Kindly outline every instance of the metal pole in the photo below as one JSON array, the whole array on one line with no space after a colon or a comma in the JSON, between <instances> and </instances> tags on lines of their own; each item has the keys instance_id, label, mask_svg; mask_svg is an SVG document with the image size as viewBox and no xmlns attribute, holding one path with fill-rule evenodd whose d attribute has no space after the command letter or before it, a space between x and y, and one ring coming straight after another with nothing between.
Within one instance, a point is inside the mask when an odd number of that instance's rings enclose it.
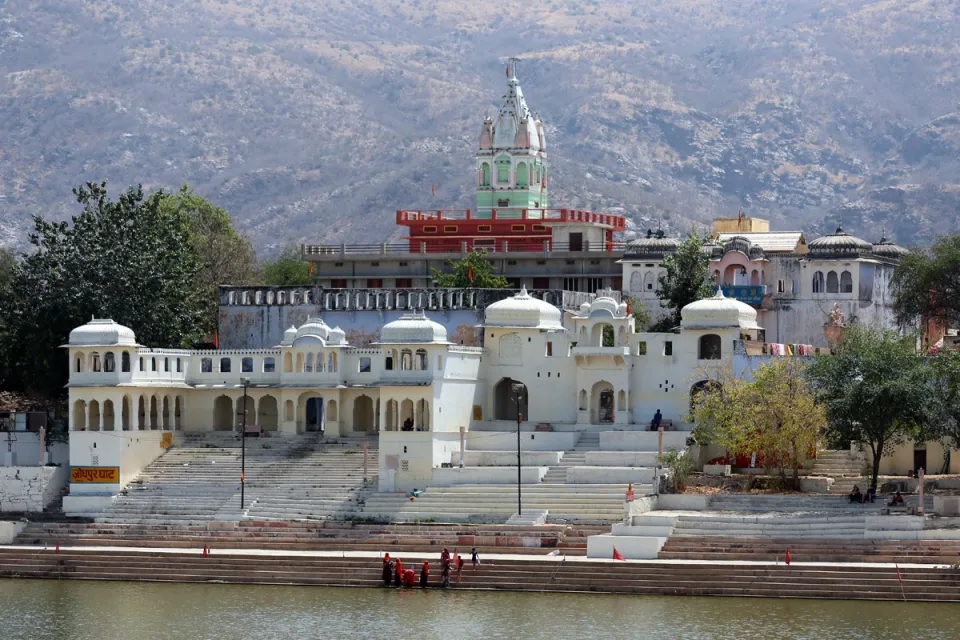
<instances>
[{"instance_id":1,"label":"metal pole","mask_svg":"<svg viewBox=\"0 0 960 640\"><path fill-rule=\"evenodd\" d=\"M243 401L243 414L241 438L241 448L242 452L241 465L241 510L243 510L245 506L245 437L247 422L247 384L245 380L243 386L244 390Z\"/></svg>"},{"instance_id":2,"label":"metal pole","mask_svg":"<svg viewBox=\"0 0 960 640\"><path fill-rule=\"evenodd\" d=\"M520 434L522 418L520 400L520 391L519 387L516 387L515 392L516 396L517 416L517 459L518 481L518 515L522 515L522 500L521 477L521 434Z\"/></svg>"}]
</instances>

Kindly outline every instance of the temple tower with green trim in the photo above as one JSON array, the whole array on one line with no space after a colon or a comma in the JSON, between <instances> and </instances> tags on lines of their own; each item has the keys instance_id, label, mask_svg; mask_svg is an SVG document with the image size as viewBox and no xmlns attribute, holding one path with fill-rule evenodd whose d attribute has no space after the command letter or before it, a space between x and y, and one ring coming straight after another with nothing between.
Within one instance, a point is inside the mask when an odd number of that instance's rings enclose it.
<instances>
[{"instance_id":1,"label":"temple tower with green trim","mask_svg":"<svg viewBox=\"0 0 960 640\"><path fill-rule=\"evenodd\" d=\"M545 135L543 123L532 115L525 101L516 73L517 58L510 58L507 70L507 90L495 119L485 118L481 130L477 157L477 218L490 218L495 208L498 218L520 218L523 210L544 209L548 207L547 194L547 161L545 149ZM529 211L527 217L538 217L537 212Z\"/></svg>"}]
</instances>

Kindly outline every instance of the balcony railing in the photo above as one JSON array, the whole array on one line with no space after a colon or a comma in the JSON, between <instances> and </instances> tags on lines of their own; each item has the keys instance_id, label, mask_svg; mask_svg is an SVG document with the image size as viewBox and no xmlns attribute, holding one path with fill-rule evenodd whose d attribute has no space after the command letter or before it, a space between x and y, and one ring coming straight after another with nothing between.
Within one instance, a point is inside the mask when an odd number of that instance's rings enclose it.
<instances>
[{"instance_id":1,"label":"balcony railing","mask_svg":"<svg viewBox=\"0 0 960 640\"><path fill-rule=\"evenodd\" d=\"M722 285L721 288L725 297L732 298L749 305L757 306L761 305L764 296L769 295L769 287L766 285Z\"/></svg>"},{"instance_id":2,"label":"balcony railing","mask_svg":"<svg viewBox=\"0 0 960 640\"><path fill-rule=\"evenodd\" d=\"M616 231L623 231L625 227L625 217L572 209L548 208L493 208L489 214L477 215L469 209L463 210L397 210L396 215L396 224L409 224L413 222L481 220L539 220L553 222L571 222L590 223L612 227Z\"/></svg>"},{"instance_id":3,"label":"balcony railing","mask_svg":"<svg viewBox=\"0 0 960 640\"><path fill-rule=\"evenodd\" d=\"M305 244L301 245L301 255L303 260L308 260L326 257L332 259L340 258L352 255L416 255L439 254L465 254L475 249L485 249L489 254L510 253L533 253L548 255L553 252L563 252L619 255L624 250L624 243L611 241L591 242L585 240L579 243L562 243L551 240L531 241L500 239L482 240L478 241L462 241L456 244L443 242L434 244L425 241L418 243L400 243L317 245Z\"/></svg>"}]
</instances>

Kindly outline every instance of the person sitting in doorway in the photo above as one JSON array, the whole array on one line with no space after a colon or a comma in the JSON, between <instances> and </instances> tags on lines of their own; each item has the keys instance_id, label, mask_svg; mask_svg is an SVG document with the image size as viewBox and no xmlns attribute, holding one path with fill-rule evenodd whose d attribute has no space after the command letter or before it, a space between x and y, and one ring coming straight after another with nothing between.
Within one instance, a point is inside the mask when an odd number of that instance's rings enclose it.
<instances>
[{"instance_id":1,"label":"person sitting in doorway","mask_svg":"<svg viewBox=\"0 0 960 640\"><path fill-rule=\"evenodd\" d=\"M660 409L657 409L656 413L655 413L651 422L650 429L652 431L657 431L661 425L662 415Z\"/></svg>"},{"instance_id":2,"label":"person sitting in doorway","mask_svg":"<svg viewBox=\"0 0 960 640\"><path fill-rule=\"evenodd\" d=\"M890 507L900 507L905 506L905 501L900 491L897 491L888 505Z\"/></svg>"},{"instance_id":3,"label":"person sitting in doorway","mask_svg":"<svg viewBox=\"0 0 960 640\"><path fill-rule=\"evenodd\" d=\"M402 430L405 431L413 431L413 420L410 418L408 418L404 421Z\"/></svg>"},{"instance_id":4,"label":"person sitting in doorway","mask_svg":"<svg viewBox=\"0 0 960 640\"><path fill-rule=\"evenodd\" d=\"M848 497L850 503L863 503L863 495L858 485L854 485L854 486Z\"/></svg>"}]
</instances>

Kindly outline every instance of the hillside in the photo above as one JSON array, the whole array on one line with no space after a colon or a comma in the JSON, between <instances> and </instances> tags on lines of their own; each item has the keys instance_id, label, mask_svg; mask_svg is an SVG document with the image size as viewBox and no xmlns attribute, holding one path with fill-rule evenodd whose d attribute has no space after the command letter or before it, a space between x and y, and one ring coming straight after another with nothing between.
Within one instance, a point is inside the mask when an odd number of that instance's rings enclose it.
<instances>
[{"instance_id":1,"label":"hillside","mask_svg":"<svg viewBox=\"0 0 960 640\"><path fill-rule=\"evenodd\" d=\"M960 202L960 113L960 0L709 1L705 0L611 1L555 0L533 3L466 4L449 0L177 0L7 0L0 13L0 242L22 245L31 214L63 217L76 210L69 189L80 181L106 178L117 188L142 180L147 187L189 184L231 212L237 224L265 254L293 241L378 241L394 232L393 211L399 208L473 207L473 153L482 117L494 109L504 88L503 59L521 55L519 74L528 102L548 125L552 205L624 212L642 229L662 219L674 231L738 210L812 233L834 227L842 214L844 227L875 241L883 231L905 244L924 243L934 234L955 229Z\"/></svg>"}]
</instances>

